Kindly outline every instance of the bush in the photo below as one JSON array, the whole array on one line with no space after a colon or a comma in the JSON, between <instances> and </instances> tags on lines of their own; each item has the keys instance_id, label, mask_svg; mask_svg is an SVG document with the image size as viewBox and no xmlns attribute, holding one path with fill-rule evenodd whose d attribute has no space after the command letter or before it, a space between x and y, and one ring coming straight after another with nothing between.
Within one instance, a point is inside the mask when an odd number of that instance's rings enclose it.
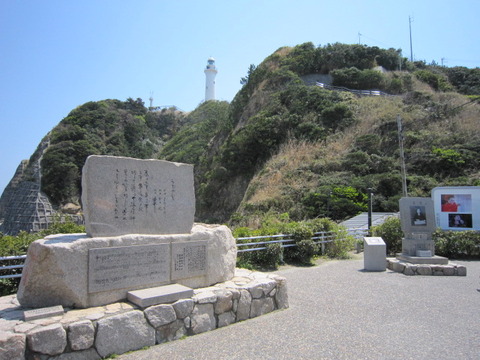
<instances>
[{"instance_id":1,"label":"bush","mask_svg":"<svg viewBox=\"0 0 480 360\"><path fill-rule=\"evenodd\" d=\"M480 259L480 233L475 231L450 231L438 230L433 233L433 239L435 243L435 253L438 255L453 258L473 258Z\"/></svg>"},{"instance_id":2,"label":"bush","mask_svg":"<svg viewBox=\"0 0 480 360\"><path fill-rule=\"evenodd\" d=\"M312 259L318 252L318 247L312 239L314 232L309 224L303 223L291 223L287 231L292 235L292 238L295 242L296 246L292 247L285 248L285 260L290 262L309 265L311 263Z\"/></svg>"},{"instance_id":3,"label":"bush","mask_svg":"<svg viewBox=\"0 0 480 360\"><path fill-rule=\"evenodd\" d=\"M401 229L401 223L399 218L395 217L390 217L382 224L371 228L372 234L374 236L382 238L386 244L387 250L387 255L394 255L401 252L402 248L402 243L403 233Z\"/></svg>"},{"instance_id":4,"label":"bush","mask_svg":"<svg viewBox=\"0 0 480 360\"><path fill-rule=\"evenodd\" d=\"M0 257L22 255L26 254L29 246L34 241L43 238L48 235L62 233L80 233L85 232L85 227L74 223L67 217L66 222L60 222L59 218L54 221L47 229L37 233L29 233L22 231L16 236L12 236L0 234ZM0 279L0 296L4 296L16 293L20 282L20 278L15 278L11 279ZM10 260L1 263L3 265L19 265L25 262L23 260ZM21 269L11 269L7 274L17 274L21 273ZM7 275L2 273L0 275Z\"/></svg>"},{"instance_id":5,"label":"bush","mask_svg":"<svg viewBox=\"0 0 480 360\"><path fill-rule=\"evenodd\" d=\"M350 257L349 252L353 250L355 242L355 237L347 235L347 231L345 229L341 229L337 227L335 241L326 244L325 249L325 255L331 258L342 259L346 259ZM345 239L340 241L339 239Z\"/></svg>"}]
</instances>

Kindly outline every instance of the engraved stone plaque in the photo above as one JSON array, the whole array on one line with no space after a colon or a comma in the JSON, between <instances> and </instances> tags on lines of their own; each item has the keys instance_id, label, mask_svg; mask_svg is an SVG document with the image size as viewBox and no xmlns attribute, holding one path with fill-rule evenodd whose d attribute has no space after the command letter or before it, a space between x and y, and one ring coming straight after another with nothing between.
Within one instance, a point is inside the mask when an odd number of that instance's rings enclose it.
<instances>
[{"instance_id":1,"label":"engraved stone plaque","mask_svg":"<svg viewBox=\"0 0 480 360\"><path fill-rule=\"evenodd\" d=\"M170 244L157 244L155 245L142 245L89 249L88 286L89 293L140 286L151 284L159 285L168 283L170 279Z\"/></svg>"},{"instance_id":2,"label":"engraved stone plaque","mask_svg":"<svg viewBox=\"0 0 480 360\"><path fill-rule=\"evenodd\" d=\"M175 234L190 233L193 223L195 208L195 202L193 174L193 166L160 160L145 160L121 157L93 155L87 158L82 175L82 198L87 234L92 237L107 236L116 236L126 234Z\"/></svg>"},{"instance_id":3,"label":"engraved stone plaque","mask_svg":"<svg viewBox=\"0 0 480 360\"><path fill-rule=\"evenodd\" d=\"M55 306L24 311L24 320L26 321L30 321L43 318L55 316L62 315L64 314L64 310L62 306L58 305L59 306Z\"/></svg>"},{"instance_id":4,"label":"engraved stone plaque","mask_svg":"<svg viewBox=\"0 0 480 360\"><path fill-rule=\"evenodd\" d=\"M172 243L172 280L174 280L191 277L205 275L207 271L207 249L208 241L197 241L193 242L186 242Z\"/></svg>"}]
</instances>

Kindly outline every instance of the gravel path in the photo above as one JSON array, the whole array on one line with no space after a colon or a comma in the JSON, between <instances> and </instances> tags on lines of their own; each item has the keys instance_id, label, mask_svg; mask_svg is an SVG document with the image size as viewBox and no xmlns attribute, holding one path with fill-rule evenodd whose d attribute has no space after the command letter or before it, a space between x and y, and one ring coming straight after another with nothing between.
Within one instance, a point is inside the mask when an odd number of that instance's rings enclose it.
<instances>
[{"instance_id":1,"label":"gravel path","mask_svg":"<svg viewBox=\"0 0 480 360\"><path fill-rule=\"evenodd\" d=\"M480 359L480 261L454 261L467 267L467 277L407 276L389 271L378 273L363 271L363 259L358 260L332 261L308 268L286 268L276 272L287 278L290 308L209 332L153 347L149 349L119 356L121 360L160 359L335 359Z\"/></svg>"}]
</instances>

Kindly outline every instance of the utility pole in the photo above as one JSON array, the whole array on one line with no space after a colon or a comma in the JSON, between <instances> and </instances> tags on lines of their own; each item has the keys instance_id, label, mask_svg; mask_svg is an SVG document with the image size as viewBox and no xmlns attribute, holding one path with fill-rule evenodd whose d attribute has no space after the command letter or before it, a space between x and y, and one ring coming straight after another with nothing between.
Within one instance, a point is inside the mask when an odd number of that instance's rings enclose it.
<instances>
[{"instance_id":1,"label":"utility pole","mask_svg":"<svg viewBox=\"0 0 480 360\"><path fill-rule=\"evenodd\" d=\"M402 120L399 114L397 116L398 136L399 140L400 156L401 165L402 187L402 193L403 197L408 197L406 178L406 174L405 159L404 152L403 139L404 141L403 132L403 127Z\"/></svg>"},{"instance_id":2,"label":"utility pole","mask_svg":"<svg viewBox=\"0 0 480 360\"><path fill-rule=\"evenodd\" d=\"M358 36L359 40L358 44L361 45L361 38L362 34L359 32L358 31Z\"/></svg>"},{"instance_id":3,"label":"utility pole","mask_svg":"<svg viewBox=\"0 0 480 360\"><path fill-rule=\"evenodd\" d=\"M413 18L409 16L409 25L410 41L410 48L411 54L410 61L413 62L413 51L412 42L412 38L411 23L413 22Z\"/></svg>"},{"instance_id":4,"label":"utility pole","mask_svg":"<svg viewBox=\"0 0 480 360\"><path fill-rule=\"evenodd\" d=\"M368 232L369 236L371 236L372 218L372 199L373 191L372 187L367 189L368 193L368 203L369 201L368 208Z\"/></svg>"}]
</instances>

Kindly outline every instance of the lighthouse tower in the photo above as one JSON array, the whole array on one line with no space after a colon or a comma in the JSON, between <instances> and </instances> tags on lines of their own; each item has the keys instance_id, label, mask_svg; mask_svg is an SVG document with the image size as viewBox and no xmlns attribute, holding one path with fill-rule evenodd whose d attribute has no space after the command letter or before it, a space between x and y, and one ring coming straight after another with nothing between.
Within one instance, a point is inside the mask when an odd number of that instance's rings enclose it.
<instances>
[{"instance_id":1,"label":"lighthouse tower","mask_svg":"<svg viewBox=\"0 0 480 360\"><path fill-rule=\"evenodd\" d=\"M207 65L204 71L206 76L205 91L205 101L214 100L215 100L215 77L217 73L216 67L215 64L215 59L211 57L207 60Z\"/></svg>"}]
</instances>

